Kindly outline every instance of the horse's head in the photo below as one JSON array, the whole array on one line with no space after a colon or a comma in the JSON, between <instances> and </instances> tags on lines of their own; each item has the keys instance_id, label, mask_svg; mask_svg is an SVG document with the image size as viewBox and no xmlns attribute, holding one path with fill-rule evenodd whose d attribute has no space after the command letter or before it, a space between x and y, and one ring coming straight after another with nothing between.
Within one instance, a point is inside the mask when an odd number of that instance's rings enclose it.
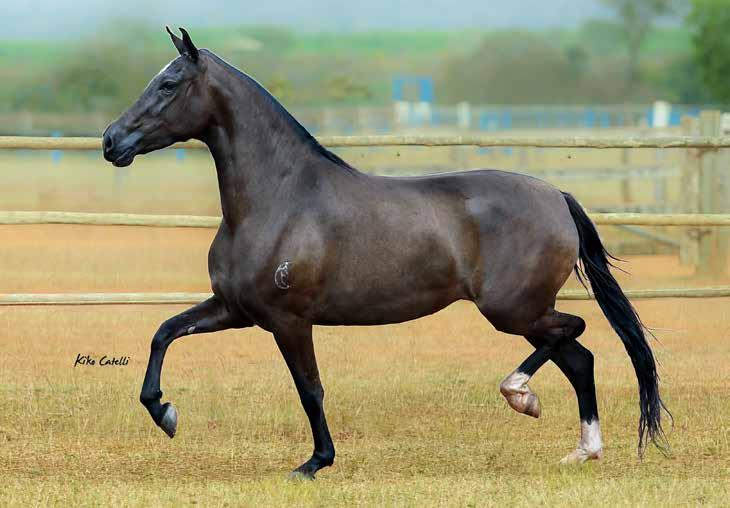
<instances>
[{"instance_id":1,"label":"horse's head","mask_svg":"<svg viewBox=\"0 0 730 508\"><path fill-rule=\"evenodd\" d=\"M176 142L186 140L200 135L209 124L212 99L209 89L206 85L205 59L195 46L187 32L181 28L182 39L166 28L180 55L160 71L150 82L137 101L115 121L106 128L103 137L103 151L105 159L120 167L130 165L136 155L146 153L166 147Z\"/></svg>"}]
</instances>

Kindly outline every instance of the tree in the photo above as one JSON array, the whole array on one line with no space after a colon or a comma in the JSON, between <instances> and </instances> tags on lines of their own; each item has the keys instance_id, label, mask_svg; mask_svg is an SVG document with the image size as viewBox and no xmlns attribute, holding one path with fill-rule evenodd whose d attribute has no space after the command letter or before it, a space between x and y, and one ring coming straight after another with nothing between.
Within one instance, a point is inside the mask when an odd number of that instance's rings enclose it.
<instances>
[{"instance_id":1,"label":"tree","mask_svg":"<svg viewBox=\"0 0 730 508\"><path fill-rule=\"evenodd\" d=\"M452 58L447 61L438 85L439 97L446 101L455 102L464 100L476 103L501 104L538 103L569 103L576 92L574 75L576 71L563 50L555 45L543 35L511 31L487 35L478 49L470 54Z\"/></svg>"},{"instance_id":2,"label":"tree","mask_svg":"<svg viewBox=\"0 0 730 508\"><path fill-rule=\"evenodd\" d=\"M693 29L694 56L704 84L709 90L715 100L726 103L730 103L730 0L692 0L692 10L688 17L688 22Z\"/></svg>"},{"instance_id":3,"label":"tree","mask_svg":"<svg viewBox=\"0 0 730 508\"><path fill-rule=\"evenodd\" d=\"M677 0L602 0L603 3L615 11L621 22L628 50L629 61L628 66L628 87L630 93L639 80L639 57L641 48L656 19L674 13L678 7Z\"/></svg>"}]
</instances>

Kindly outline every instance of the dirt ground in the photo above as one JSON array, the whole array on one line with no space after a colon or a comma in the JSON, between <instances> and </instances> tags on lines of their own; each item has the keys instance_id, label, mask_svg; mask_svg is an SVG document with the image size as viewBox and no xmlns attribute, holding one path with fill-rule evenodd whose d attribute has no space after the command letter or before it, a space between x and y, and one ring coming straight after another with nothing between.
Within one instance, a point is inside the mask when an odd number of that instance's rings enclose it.
<instances>
[{"instance_id":1,"label":"dirt ground","mask_svg":"<svg viewBox=\"0 0 730 508\"><path fill-rule=\"evenodd\" d=\"M495 332L470 303L458 303L436 315L405 324L382 327L316 328L315 339L326 396L326 409L338 454L334 467L321 471L313 484L291 484L284 476L311 453L309 430L290 378L270 336L257 328L181 339L168 350L163 376L164 399L174 401L181 415L178 435L171 441L156 427L137 400L152 335L162 321L185 307L171 305L84 307L0 307L0 505L269 505L551 505L586 506L726 505L730 487L730 339L730 299L635 301L643 320L656 332L655 352L660 361L664 397L674 416L669 459L650 449L643 463L636 458L637 387L628 357L594 302L561 302L560 309L585 317L589 328L580 341L595 353L598 397L605 442L605 459L578 469L560 469L556 462L575 446L578 436L577 408L572 388L553 365L544 366L531 384L543 402L543 416L537 421L512 412L499 394L498 382L532 351L525 340ZM1 227L0 292L101 291L207 291L206 257L213 231L62 226ZM673 256L631 257L627 267L634 275L619 277L625 287L689 286L698 284ZM77 355L129 357L124 366L74 365Z\"/></svg>"}]
</instances>

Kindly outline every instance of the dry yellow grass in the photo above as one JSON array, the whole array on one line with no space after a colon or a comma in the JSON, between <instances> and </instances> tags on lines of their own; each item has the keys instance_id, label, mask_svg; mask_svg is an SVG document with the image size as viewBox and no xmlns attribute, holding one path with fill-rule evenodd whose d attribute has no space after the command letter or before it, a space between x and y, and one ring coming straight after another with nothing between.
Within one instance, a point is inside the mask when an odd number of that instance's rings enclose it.
<instances>
[{"instance_id":1,"label":"dry yellow grass","mask_svg":"<svg viewBox=\"0 0 730 508\"><path fill-rule=\"evenodd\" d=\"M438 315L405 325L377 328L321 328L315 331L330 421L339 454L334 468L321 472L315 485L288 485L283 478L310 450L309 432L289 377L270 337L256 330L191 337L178 341L168 353L163 383L166 395L181 411L180 433L172 442L155 427L137 400L150 337L161 320L179 309L171 307L47 308L2 309L0 316L5 351L0 362L0 459L2 466L0 504L128 504L144 506L196 501L202 505L275 504L535 504L723 504L729 488L729 371L722 359L729 358L727 301L643 302L639 306L647 322L664 327L657 351L663 365L664 393L675 415L674 457L668 460L651 451L643 464L635 457L636 387L627 357L593 304L575 302L562 308L585 315L590 325L583 342L596 353L599 400L606 441L606 460L579 470L560 470L554 463L576 444L577 414L571 389L555 367L545 367L532 384L544 401L544 416L537 422L510 411L496 389L499 380L530 352L523 340L498 334L467 304L459 304ZM126 367L72 367L77 353L125 355L132 359Z\"/></svg>"},{"instance_id":2,"label":"dry yellow grass","mask_svg":"<svg viewBox=\"0 0 730 508\"><path fill-rule=\"evenodd\" d=\"M655 349L662 365L664 395L675 416L671 460L651 449L643 463L636 458L637 390L630 363L619 341L593 302L563 302L561 309L584 316L589 326L581 341L596 354L596 379L606 447L605 460L580 469L558 469L556 462L577 444L578 412L571 387L555 367L547 365L531 384L543 401L544 414L538 421L513 413L499 395L497 383L531 351L524 339L496 333L469 303L459 303L434 316L401 325L372 328L316 328L315 340L326 393L326 407L338 454L334 467L322 471L314 484L290 484L283 478L312 451L308 427L288 374L271 337L257 329L182 338L170 348L163 373L164 399L176 402L181 418L178 436L170 441L153 423L137 400L151 338L159 323L183 307L149 306L0 308L0 505L273 505L606 505L726 505L730 489L730 355L728 299L640 301L636 303L646 323L658 328ZM32 226L0 229L3 240L0 291L141 290L206 290L205 256L211 231ZM620 277L629 286L688 285L690 273L672 258L632 258L633 278ZM122 367L72 367L77 354L129 356L129 364Z\"/></svg>"}]
</instances>

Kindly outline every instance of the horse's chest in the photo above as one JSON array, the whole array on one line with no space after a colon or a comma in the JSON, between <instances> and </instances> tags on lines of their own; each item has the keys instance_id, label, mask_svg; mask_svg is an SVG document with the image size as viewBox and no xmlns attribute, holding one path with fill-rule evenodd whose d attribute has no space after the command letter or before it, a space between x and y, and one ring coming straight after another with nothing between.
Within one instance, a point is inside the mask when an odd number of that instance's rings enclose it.
<instances>
[{"instance_id":1,"label":"horse's chest","mask_svg":"<svg viewBox=\"0 0 730 508\"><path fill-rule=\"evenodd\" d=\"M228 231L221 226L209 250L208 265L212 289L216 295L229 302L233 302L242 285L245 283L244 270L251 267L252 254L245 251L245 246Z\"/></svg>"},{"instance_id":2,"label":"horse's chest","mask_svg":"<svg viewBox=\"0 0 730 508\"><path fill-rule=\"evenodd\" d=\"M213 292L220 298L225 301L230 309L237 309L258 323L267 320L267 315L287 307L287 297L296 291L294 282L302 283L301 272L307 265L281 252L280 243L273 234L267 237L259 235L235 236L220 231L210 248L209 257L209 271ZM299 273L299 280L294 281L295 271ZM251 237L258 239L254 242L246 240Z\"/></svg>"}]
</instances>

